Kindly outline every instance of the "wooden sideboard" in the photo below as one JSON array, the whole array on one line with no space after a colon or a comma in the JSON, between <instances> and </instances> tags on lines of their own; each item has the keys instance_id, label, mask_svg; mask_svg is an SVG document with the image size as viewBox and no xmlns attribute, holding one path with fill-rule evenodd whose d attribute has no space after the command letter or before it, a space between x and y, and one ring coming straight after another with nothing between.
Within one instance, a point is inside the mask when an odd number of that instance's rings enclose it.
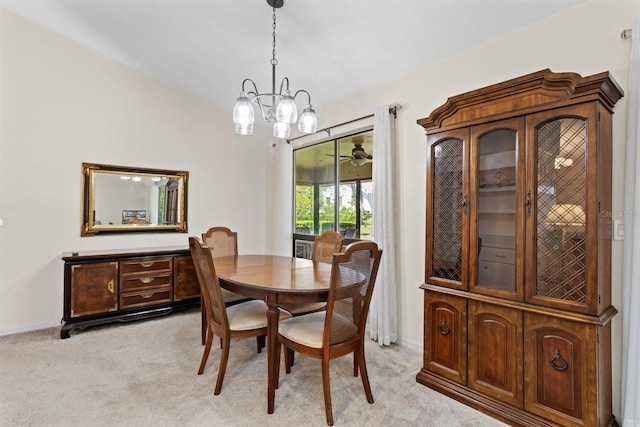
<instances>
[{"instance_id":1,"label":"wooden sideboard","mask_svg":"<svg viewBox=\"0 0 640 427\"><path fill-rule=\"evenodd\" d=\"M166 247L160 248L64 253L62 257L64 263L64 310L60 335L61 339L68 338L71 329L84 329L91 326L117 322L123 322L167 314L175 310L199 305L200 299L199 286L188 247Z\"/></svg>"}]
</instances>

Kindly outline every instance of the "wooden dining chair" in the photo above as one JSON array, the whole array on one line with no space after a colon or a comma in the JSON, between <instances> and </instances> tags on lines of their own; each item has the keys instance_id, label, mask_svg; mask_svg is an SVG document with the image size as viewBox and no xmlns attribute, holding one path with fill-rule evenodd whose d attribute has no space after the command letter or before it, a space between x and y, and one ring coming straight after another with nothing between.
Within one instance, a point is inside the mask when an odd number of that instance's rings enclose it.
<instances>
[{"instance_id":1,"label":"wooden dining chair","mask_svg":"<svg viewBox=\"0 0 640 427\"><path fill-rule=\"evenodd\" d=\"M235 256L238 254L237 233L232 231L226 227L215 226L210 228L204 233L202 233L202 241L211 251L214 258L225 256ZM243 296L222 288L222 294L226 305L230 305L242 301L250 300ZM202 307L202 327L201 336L202 344L205 345L206 329L206 316Z\"/></svg>"},{"instance_id":2,"label":"wooden dining chair","mask_svg":"<svg viewBox=\"0 0 640 427\"><path fill-rule=\"evenodd\" d=\"M196 237L189 237L189 247L194 263L205 308L207 323L207 332L206 343L198 374L203 374L212 345L214 335L218 335L222 342L222 349L214 395L218 395L220 393L226 369L229 353L231 339L258 337L258 353L262 350L260 337L263 344L267 331L267 306L263 301L251 300L227 307L223 299L220 284L214 265L212 251ZM280 320L291 317L290 313L280 310Z\"/></svg>"},{"instance_id":3,"label":"wooden dining chair","mask_svg":"<svg viewBox=\"0 0 640 427\"><path fill-rule=\"evenodd\" d=\"M238 254L237 233L232 231L226 227L211 227L204 233L202 233L202 241L211 251L214 259L218 257L227 256L235 256ZM248 299L246 297L224 289L222 289L223 296L226 303L229 303Z\"/></svg>"},{"instance_id":4,"label":"wooden dining chair","mask_svg":"<svg viewBox=\"0 0 640 427\"><path fill-rule=\"evenodd\" d=\"M382 253L375 242L361 241L350 244L343 253L333 255L332 270L326 310L286 319L279 323L278 342L282 344L285 350L285 362L286 372L290 373L293 351L322 360L322 373L326 418L328 426L333 424L329 371L329 360L353 353L357 362L357 369L354 367L354 377L360 374L368 403L374 402L369 382L364 354L365 327L371 298ZM339 303L348 308L348 312L335 310ZM279 365L275 380L278 381ZM361 284L353 286L354 281Z\"/></svg>"},{"instance_id":5,"label":"wooden dining chair","mask_svg":"<svg viewBox=\"0 0 640 427\"><path fill-rule=\"evenodd\" d=\"M341 252L342 248L342 237L338 232L332 231L325 231L320 235L315 237L314 242L311 259L317 262L331 263L333 258L333 254ZM280 306L295 316L305 314L316 311L324 310L326 304L322 302L317 303L285 303Z\"/></svg>"}]
</instances>

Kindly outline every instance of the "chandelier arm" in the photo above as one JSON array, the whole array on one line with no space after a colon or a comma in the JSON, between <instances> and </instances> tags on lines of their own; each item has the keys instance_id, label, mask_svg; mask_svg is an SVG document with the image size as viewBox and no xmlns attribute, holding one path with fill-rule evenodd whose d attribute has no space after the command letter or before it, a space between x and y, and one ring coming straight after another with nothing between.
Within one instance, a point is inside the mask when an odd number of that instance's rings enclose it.
<instances>
[{"instance_id":1,"label":"chandelier arm","mask_svg":"<svg viewBox=\"0 0 640 427\"><path fill-rule=\"evenodd\" d=\"M294 96L292 97L295 99L299 93L304 93L306 94L308 98L308 102L307 105L311 105L311 98L309 92L303 89L299 89L301 90L296 91Z\"/></svg>"},{"instance_id":2,"label":"chandelier arm","mask_svg":"<svg viewBox=\"0 0 640 427\"><path fill-rule=\"evenodd\" d=\"M288 91L289 91L289 81L288 77L284 77L281 82L280 88L279 95L282 95L283 91L283 87L285 84L286 81L286 86L285 90Z\"/></svg>"},{"instance_id":3,"label":"chandelier arm","mask_svg":"<svg viewBox=\"0 0 640 427\"><path fill-rule=\"evenodd\" d=\"M243 80L242 85L242 92L246 92L248 94L252 94L255 96L257 96L259 92L255 83L252 79L248 78L247 78ZM253 87L254 91L253 92L245 90L245 84L248 82L250 82Z\"/></svg>"},{"instance_id":4,"label":"chandelier arm","mask_svg":"<svg viewBox=\"0 0 640 427\"><path fill-rule=\"evenodd\" d=\"M257 96L253 98L253 100L259 107L264 120L268 122L269 122L268 115L267 113L271 107L263 102L262 97L266 95L264 94L258 94Z\"/></svg>"}]
</instances>

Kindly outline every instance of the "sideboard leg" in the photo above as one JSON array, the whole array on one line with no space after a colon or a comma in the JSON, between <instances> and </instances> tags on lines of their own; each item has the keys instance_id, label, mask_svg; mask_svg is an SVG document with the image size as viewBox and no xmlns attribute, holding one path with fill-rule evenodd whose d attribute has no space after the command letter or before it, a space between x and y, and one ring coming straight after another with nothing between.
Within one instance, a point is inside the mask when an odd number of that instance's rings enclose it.
<instances>
[{"instance_id":1,"label":"sideboard leg","mask_svg":"<svg viewBox=\"0 0 640 427\"><path fill-rule=\"evenodd\" d=\"M69 323L65 323L61 328L60 333L60 338L62 339L66 339L70 337L69 331L73 328L73 325Z\"/></svg>"}]
</instances>

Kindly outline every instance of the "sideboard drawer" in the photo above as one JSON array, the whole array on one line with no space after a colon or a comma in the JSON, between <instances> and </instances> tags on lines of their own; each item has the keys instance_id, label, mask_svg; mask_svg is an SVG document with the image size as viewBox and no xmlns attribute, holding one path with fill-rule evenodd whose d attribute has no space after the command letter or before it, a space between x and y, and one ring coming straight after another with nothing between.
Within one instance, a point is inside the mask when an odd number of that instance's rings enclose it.
<instances>
[{"instance_id":1,"label":"sideboard drawer","mask_svg":"<svg viewBox=\"0 0 640 427\"><path fill-rule=\"evenodd\" d=\"M143 259L138 260L124 261L120 262L120 272L121 276L132 274L141 274L160 271L172 271L172 258L168 257L163 258Z\"/></svg>"},{"instance_id":2,"label":"sideboard drawer","mask_svg":"<svg viewBox=\"0 0 640 427\"><path fill-rule=\"evenodd\" d=\"M125 277L121 277L120 282L120 292L123 293L131 291L150 289L171 287L171 272L164 272L166 273L143 275L145 276Z\"/></svg>"},{"instance_id":3,"label":"sideboard drawer","mask_svg":"<svg viewBox=\"0 0 640 427\"><path fill-rule=\"evenodd\" d=\"M173 293L172 288L164 288L160 289L156 289L146 291L132 292L120 295L120 309L125 309L134 308L172 302L173 298Z\"/></svg>"}]
</instances>

